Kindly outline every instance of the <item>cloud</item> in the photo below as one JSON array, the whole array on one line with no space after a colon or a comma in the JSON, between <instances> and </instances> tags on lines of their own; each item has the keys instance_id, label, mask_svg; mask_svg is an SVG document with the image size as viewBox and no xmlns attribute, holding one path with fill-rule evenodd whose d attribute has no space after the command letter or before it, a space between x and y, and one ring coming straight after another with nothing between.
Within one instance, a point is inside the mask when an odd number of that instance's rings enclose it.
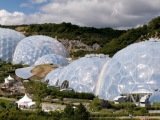
<instances>
[{"instance_id":1,"label":"cloud","mask_svg":"<svg viewBox=\"0 0 160 120\"><path fill-rule=\"evenodd\" d=\"M21 16L20 18L16 17L16 19L20 19L21 22L17 22L17 24L23 23L29 23L27 24L34 23L57 23L68 22L82 26L95 27L111 27L117 29L126 29L136 27L147 23L152 19L160 14L160 6L159 8L160 1L158 0L151 1L149 0L136 0L132 1L126 0L118 0L120 1L114 0L50 0L50 2L47 2L47 0L30 0L30 3L34 4L38 4L42 3L37 12L29 14L30 15L25 15L19 11L17 16ZM16 20L15 22L2 22L2 20L0 20L0 24L5 24L12 23L16 24ZM6 17L11 17L15 13L7 13L11 15L8 16L4 15L2 19L6 19ZM25 3L20 5L25 6Z\"/></svg>"},{"instance_id":2,"label":"cloud","mask_svg":"<svg viewBox=\"0 0 160 120\"><path fill-rule=\"evenodd\" d=\"M29 0L30 3L35 4L40 4L46 2L47 2L47 0Z\"/></svg>"},{"instance_id":3,"label":"cloud","mask_svg":"<svg viewBox=\"0 0 160 120\"><path fill-rule=\"evenodd\" d=\"M33 7L33 5L37 4L41 4L47 2L49 0L29 0L29 1L25 3L21 3L20 6L21 7Z\"/></svg>"},{"instance_id":4,"label":"cloud","mask_svg":"<svg viewBox=\"0 0 160 120\"><path fill-rule=\"evenodd\" d=\"M5 25L16 25L20 23L24 23L25 21L25 14L21 13L23 12L18 12L16 11L12 13L10 13L5 10L0 10L0 24Z\"/></svg>"}]
</instances>

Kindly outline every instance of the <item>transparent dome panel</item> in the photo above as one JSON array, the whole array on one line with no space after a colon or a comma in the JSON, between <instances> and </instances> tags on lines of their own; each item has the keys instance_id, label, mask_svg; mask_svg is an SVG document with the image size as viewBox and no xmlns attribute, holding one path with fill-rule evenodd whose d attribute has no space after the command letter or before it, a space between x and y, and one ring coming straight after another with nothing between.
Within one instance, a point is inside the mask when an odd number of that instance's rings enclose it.
<instances>
[{"instance_id":1,"label":"transparent dome panel","mask_svg":"<svg viewBox=\"0 0 160 120\"><path fill-rule=\"evenodd\" d=\"M105 58L91 57L82 57L72 62L67 66L65 67L63 71L59 76L60 84L62 84L64 80L68 80L70 84L69 83L69 87L70 87L74 88L76 92L91 92L91 89L93 94L95 91L96 86L100 72L105 62L109 60L109 57ZM86 89L85 90L81 90L80 87L80 86L84 86L82 87ZM94 85L90 88L88 88L89 85ZM78 82L76 81L79 80Z\"/></svg>"},{"instance_id":2,"label":"transparent dome panel","mask_svg":"<svg viewBox=\"0 0 160 120\"><path fill-rule=\"evenodd\" d=\"M125 93L131 92L131 91L133 88L135 84L135 83L132 77L130 76L126 76L128 77L123 77L119 84L118 83L118 87L120 91L122 94L127 94Z\"/></svg>"},{"instance_id":3,"label":"transparent dome panel","mask_svg":"<svg viewBox=\"0 0 160 120\"><path fill-rule=\"evenodd\" d=\"M23 62L24 64L29 63L29 65L34 65L35 61L39 58L45 55L50 54L56 54L60 55L64 57L69 57L69 54L67 50L61 43L54 39L50 37L46 36L39 35L35 35L35 36L26 37L26 38L21 41L20 41L15 50L13 58L13 64L17 64L18 63ZM24 59L22 59L22 56L24 56ZM25 53L25 57L24 55Z\"/></svg>"},{"instance_id":4,"label":"transparent dome panel","mask_svg":"<svg viewBox=\"0 0 160 120\"><path fill-rule=\"evenodd\" d=\"M113 98L115 97L107 97L112 93L110 88L111 86L115 86L118 88L114 90L117 91L116 95L119 95L123 93L130 94L130 92L134 92L135 93L137 92L145 94L153 92L153 88L154 89L158 86L160 86L160 80L157 79L160 78L160 42L159 42L143 41L145 42L141 42L130 45L116 53L113 57L113 58L109 60L108 64L104 67L102 72L101 70L101 82L98 93L96 94L98 95L102 94L101 90L104 93L108 93L101 95L104 99Z\"/></svg>"},{"instance_id":5,"label":"transparent dome panel","mask_svg":"<svg viewBox=\"0 0 160 120\"><path fill-rule=\"evenodd\" d=\"M47 82L48 80L48 84L51 85L55 86L55 85L58 79L59 81L59 78L58 77L60 73L63 69L64 68L58 68L53 70L47 74L44 80L45 81ZM58 84L59 86L59 83Z\"/></svg>"},{"instance_id":6,"label":"transparent dome panel","mask_svg":"<svg viewBox=\"0 0 160 120\"><path fill-rule=\"evenodd\" d=\"M35 67L37 65L50 64L54 64L60 66L64 66L68 65L68 63L67 59L60 55L54 54L48 54L46 55L45 55L40 58L35 62Z\"/></svg>"},{"instance_id":7,"label":"transparent dome panel","mask_svg":"<svg viewBox=\"0 0 160 120\"><path fill-rule=\"evenodd\" d=\"M11 62L13 58L12 57L16 48L17 44L23 39L26 37L21 33L11 29L1 28L0 29L0 59L3 61L9 61Z\"/></svg>"},{"instance_id":8,"label":"transparent dome panel","mask_svg":"<svg viewBox=\"0 0 160 120\"><path fill-rule=\"evenodd\" d=\"M116 97L119 96L120 93L118 89L117 85L111 85L109 89L108 88L107 97L108 100L112 100Z\"/></svg>"}]
</instances>

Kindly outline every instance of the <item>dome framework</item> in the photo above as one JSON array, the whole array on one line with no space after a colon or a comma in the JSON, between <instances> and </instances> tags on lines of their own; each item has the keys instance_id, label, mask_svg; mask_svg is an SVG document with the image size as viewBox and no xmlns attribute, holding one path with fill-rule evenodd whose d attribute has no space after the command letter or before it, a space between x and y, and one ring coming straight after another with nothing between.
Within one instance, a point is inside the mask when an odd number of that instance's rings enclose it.
<instances>
[{"instance_id":1,"label":"dome framework","mask_svg":"<svg viewBox=\"0 0 160 120\"><path fill-rule=\"evenodd\" d=\"M18 32L14 30L4 28L0 28L0 59L3 61L10 61L10 62L12 61L12 57L15 49L18 43L24 38L25 38L25 36L19 32Z\"/></svg>"},{"instance_id":2,"label":"dome framework","mask_svg":"<svg viewBox=\"0 0 160 120\"><path fill-rule=\"evenodd\" d=\"M60 73L59 78L59 83L60 87L64 82L65 81L67 81L69 85L68 86L68 87L73 89L74 91L81 92L91 93L95 93L97 81L98 81L98 77L102 67L104 63L110 59L107 55L107 58L106 56L102 58L96 57L98 56L92 56L94 55L88 56L88 55L85 57L83 57L79 59L74 61L64 68L62 72Z\"/></svg>"},{"instance_id":3,"label":"dome framework","mask_svg":"<svg viewBox=\"0 0 160 120\"><path fill-rule=\"evenodd\" d=\"M36 61L41 57L48 54L53 54L62 55L64 57L68 58L69 56L69 54L66 48L58 41L50 37L46 36L39 35L35 35L35 36L26 37L26 38L21 41L20 41L15 50L13 58L13 64L19 64L19 63L31 65L31 66L34 65L35 61Z\"/></svg>"},{"instance_id":4,"label":"dome framework","mask_svg":"<svg viewBox=\"0 0 160 120\"><path fill-rule=\"evenodd\" d=\"M113 57L108 63L107 67L105 68L105 72L102 76L102 80L99 92L97 95L101 98L105 99L112 100L117 96L122 95L132 95L131 97L136 94L140 94L142 95L147 94L151 95L150 100L151 102L156 101L154 100L160 101L160 97L158 97L160 92L155 92L155 89L159 88L160 84L160 42L156 42L146 41L144 42L136 43L129 46L116 53Z\"/></svg>"}]
</instances>

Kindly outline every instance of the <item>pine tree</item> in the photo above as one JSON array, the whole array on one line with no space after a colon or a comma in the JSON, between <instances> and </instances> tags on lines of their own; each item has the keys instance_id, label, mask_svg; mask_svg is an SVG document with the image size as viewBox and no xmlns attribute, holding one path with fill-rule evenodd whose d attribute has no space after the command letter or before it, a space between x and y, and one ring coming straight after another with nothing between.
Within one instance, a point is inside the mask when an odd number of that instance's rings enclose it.
<instances>
[{"instance_id":1,"label":"pine tree","mask_svg":"<svg viewBox=\"0 0 160 120\"><path fill-rule=\"evenodd\" d=\"M85 107L81 102L77 107L76 111L75 109L75 114L74 119L77 120L88 120L89 116L89 112L88 112Z\"/></svg>"}]
</instances>

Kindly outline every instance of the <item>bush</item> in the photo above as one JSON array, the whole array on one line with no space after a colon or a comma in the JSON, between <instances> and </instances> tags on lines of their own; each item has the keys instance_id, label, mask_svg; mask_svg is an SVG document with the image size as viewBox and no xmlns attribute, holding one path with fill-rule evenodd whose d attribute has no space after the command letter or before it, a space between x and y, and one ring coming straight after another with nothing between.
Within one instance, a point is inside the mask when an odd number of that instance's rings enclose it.
<instances>
[{"instance_id":1,"label":"bush","mask_svg":"<svg viewBox=\"0 0 160 120\"><path fill-rule=\"evenodd\" d=\"M111 108L111 104L107 101L109 100L105 100L103 99L100 104L101 107L104 108Z\"/></svg>"}]
</instances>

